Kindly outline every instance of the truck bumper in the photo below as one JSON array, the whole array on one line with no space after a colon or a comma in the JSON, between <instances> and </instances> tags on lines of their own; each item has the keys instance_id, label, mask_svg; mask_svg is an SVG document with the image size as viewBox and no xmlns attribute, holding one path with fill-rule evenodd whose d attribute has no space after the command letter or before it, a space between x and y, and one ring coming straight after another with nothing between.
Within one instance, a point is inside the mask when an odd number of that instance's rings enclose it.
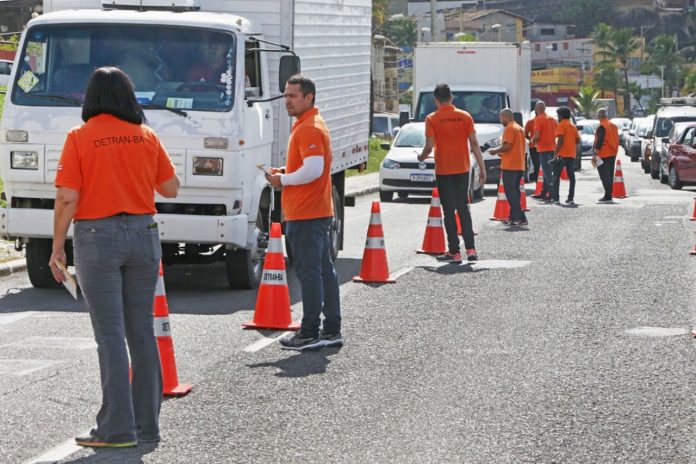
<instances>
[{"instance_id":1,"label":"truck bumper","mask_svg":"<svg viewBox=\"0 0 696 464\"><path fill-rule=\"evenodd\" d=\"M247 215L223 216L211 216L158 214L156 216L161 242L184 243L219 244L231 245L242 248L247 248L247 238L249 227ZM7 239L19 237L42 238L53 238L53 210L40 209L0 208L0 235ZM72 226L68 232L68 237L72 238Z\"/></svg>"}]
</instances>

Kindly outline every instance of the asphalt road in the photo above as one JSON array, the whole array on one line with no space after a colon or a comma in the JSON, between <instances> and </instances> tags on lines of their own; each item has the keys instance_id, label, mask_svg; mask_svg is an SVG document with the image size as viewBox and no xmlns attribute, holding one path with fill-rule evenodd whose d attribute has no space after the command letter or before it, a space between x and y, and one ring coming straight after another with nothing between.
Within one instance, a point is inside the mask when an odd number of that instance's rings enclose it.
<instances>
[{"instance_id":1,"label":"asphalt road","mask_svg":"<svg viewBox=\"0 0 696 464\"><path fill-rule=\"evenodd\" d=\"M301 354L282 352L274 342L250 352L281 334L240 330L241 323L251 318L256 293L227 291L222 266L167 268L166 281L180 381L195 385L189 396L164 402L161 423L164 439L158 446L116 451L74 450L62 443L89 429L100 402L96 354L86 310L64 292L32 290L24 273L0 279L0 463L24 463L51 451L65 463L521 463L696 463L694 341L688 332L695 326L694 297L695 258L688 255L696 242L691 217L695 187L676 192L641 173L638 166L621 157L629 198L607 206L595 203L602 193L598 177L588 164L579 176L576 208L542 205L530 199L529 230L511 230L489 219L496 202L492 192L472 207L481 262L473 265L444 265L413 251L421 246L429 200L409 199L381 205L390 269L399 275L396 285L368 286L349 282L359 269L373 196L360 197L355 208L347 209L346 246L339 261L346 347ZM301 314L298 290L289 271L295 319Z\"/></svg>"}]
</instances>

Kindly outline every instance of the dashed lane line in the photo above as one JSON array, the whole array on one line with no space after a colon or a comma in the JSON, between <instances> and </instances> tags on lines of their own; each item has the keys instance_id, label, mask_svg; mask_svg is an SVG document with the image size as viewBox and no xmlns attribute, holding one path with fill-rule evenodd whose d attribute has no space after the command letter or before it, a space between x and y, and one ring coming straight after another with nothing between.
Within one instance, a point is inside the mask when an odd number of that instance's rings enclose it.
<instances>
[{"instance_id":1,"label":"dashed lane line","mask_svg":"<svg viewBox=\"0 0 696 464\"><path fill-rule=\"evenodd\" d=\"M74 438L66 441L51 449L39 456L25 462L25 464L54 464L62 460L75 453L83 448L75 444ZM89 429L82 434L78 434L78 436L87 435L89 434Z\"/></svg>"},{"instance_id":2,"label":"dashed lane line","mask_svg":"<svg viewBox=\"0 0 696 464\"><path fill-rule=\"evenodd\" d=\"M288 331L276 331L261 339L244 348L242 351L252 353L257 352L279 340L287 334L293 333Z\"/></svg>"}]
</instances>

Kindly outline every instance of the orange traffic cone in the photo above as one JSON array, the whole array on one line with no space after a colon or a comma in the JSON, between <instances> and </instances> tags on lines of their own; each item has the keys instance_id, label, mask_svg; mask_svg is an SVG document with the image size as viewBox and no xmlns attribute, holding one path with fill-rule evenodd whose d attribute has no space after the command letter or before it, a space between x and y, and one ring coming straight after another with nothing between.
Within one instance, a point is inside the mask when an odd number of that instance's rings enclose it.
<instances>
[{"instance_id":1,"label":"orange traffic cone","mask_svg":"<svg viewBox=\"0 0 696 464\"><path fill-rule=\"evenodd\" d=\"M372 202L370 222L368 227L366 243L363 256L360 274L352 279L354 282L365 283L395 283L395 279L390 279L381 217L380 202Z\"/></svg>"},{"instance_id":2,"label":"orange traffic cone","mask_svg":"<svg viewBox=\"0 0 696 464\"><path fill-rule=\"evenodd\" d=\"M622 199L628 196L626 192L625 185L623 179L622 169L620 160L616 160L616 167L613 185L612 190L612 197Z\"/></svg>"},{"instance_id":3,"label":"orange traffic cone","mask_svg":"<svg viewBox=\"0 0 696 464\"><path fill-rule=\"evenodd\" d=\"M689 219L692 221L696 221L696 197L694 197L694 209L692 215L693 216Z\"/></svg>"},{"instance_id":4,"label":"orange traffic cone","mask_svg":"<svg viewBox=\"0 0 696 464\"><path fill-rule=\"evenodd\" d=\"M696 255L696 247L695 245L694 249L689 252L689 254L693 256L694 255Z\"/></svg>"},{"instance_id":5,"label":"orange traffic cone","mask_svg":"<svg viewBox=\"0 0 696 464\"><path fill-rule=\"evenodd\" d=\"M283 250L281 228L280 223L271 223L270 239L266 253L262 277L258 292L253 320L242 324L243 329L272 329L296 331L300 329L300 323L292 321L289 292L287 281L285 262Z\"/></svg>"},{"instance_id":6,"label":"orange traffic cone","mask_svg":"<svg viewBox=\"0 0 696 464\"><path fill-rule=\"evenodd\" d=\"M429 211L425 233L421 249L417 250L416 253L429 254L444 254L446 250L445 243L445 237L438 189L434 188L432 194L431 205Z\"/></svg>"},{"instance_id":7,"label":"orange traffic cone","mask_svg":"<svg viewBox=\"0 0 696 464\"><path fill-rule=\"evenodd\" d=\"M538 173L536 184L536 187L533 195L536 197L540 196L543 190L544 179L543 176L543 171L541 167L540 166Z\"/></svg>"},{"instance_id":8,"label":"orange traffic cone","mask_svg":"<svg viewBox=\"0 0 696 464\"><path fill-rule=\"evenodd\" d=\"M524 178L523 177L520 181L520 202L522 210L526 212L530 211L527 204L526 193L526 188L524 180Z\"/></svg>"},{"instance_id":9,"label":"orange traffic cone","mask_svg":"<svg viewBox=\"0 0 696 464\"><path fill-rule=\"evenodd\" d=\"M561 173L561 177L560 175L561 180L569 180L569 178L566 167L564 167Z\"/></svg>"},{"instance_id":10,"label":"orange traffic cone","mask_svg":"<svg viewBox=\"0 0 696 464\"><path fill-rule=\"evenodd\" d=\"M154 306L154 330L158 345L163 379L163 396L183 396L189 393L192 389L192 385L184 384L179 384L175 359L173 341L171 334L171 328L169 320L169 313L163 277L163 270L162 263L160 262L158 279L155 293Z\"/></svg>"},{"instance_id":11,"label":"orange traffic cone","mask_svg":"<svg viewBox=\"0 0 696 464\"><path fill-rule=\"evenodd\" d=\"M510 215L510 210L501 176L500 182L499 183L497 199L493 215L490 219L493 220L500 220L498 221L508 220Z\"/></svg>"}]
</instances>

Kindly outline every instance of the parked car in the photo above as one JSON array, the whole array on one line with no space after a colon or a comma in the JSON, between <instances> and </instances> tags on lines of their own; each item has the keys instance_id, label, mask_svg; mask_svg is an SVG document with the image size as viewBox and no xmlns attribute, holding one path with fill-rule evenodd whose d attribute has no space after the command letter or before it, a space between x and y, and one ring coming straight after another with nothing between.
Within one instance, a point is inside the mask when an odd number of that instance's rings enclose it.
<instances>
[{"instance_id":1,"label":"parked car","mask_svg":"<svg viewBox=\"0 0 696 464\"><path fill-rule=\"evenodd\" d=\"M645 118L639 117L635 117L631 122L629 129L625 137L625 145L624 147L626 155L630 157L632 161L638 161L640 158L640 153L635 149L632 153L632 148L635 142L638 137L636 133L639 125L645 121Z\"/></svg>"},{"instance_id":2,"label":"parked car","mask_svg":"<svg viewBox=\"0 0 696 464\"><path fill-rule=\"evenodd\" d=\"M662 139L668 137L673 127L674 123L679 122L696 121L696 106L684 105L674 105L666 104L659 108L655 116L653 127L648 135L651 140L650 149L651 157L650 174L653 179L659 179L661 175L660 168L663 148L662 145ZM664 157L667 157L665 152Z\"/></svg>"},{"instance_id":3,"label":"parked car","mask_svg":"<svg viewBox=\"0 0 696 464\"><path fill-rule=\"evenodd\" d=\"M621 146L627 151L626 140L631 123L631 119L627 118L617 118L619 117L609 120L613 123L618 127L619 131L619 141Z\"/></svg>"},{"instance_id":4,"label":"parked car","mask_svg":"<svg viewBox=\"0 0 696 464\"><path fill-rule=\"evenodd\" d=\"M688 124L680 134L668 147L667 165L668 173L668 183L671 188L676 190L681 189L683 185L687 184L692 185L696 184L696 124Z\"/></svg>"},{"instance_id":5,"label":"parked car","mask_svg":"<svg viewBox=\"0 0 696 464\"><path fill-rule=\"evenodd\" d=\"M581 156L592 156L593 152L593 148L595 137L595 128L590 124L584 124L586 121L582 121L578 124L577 128L579 132L581 140Z\"/></svg>"},{"instance_id":6,"label":"parked car","mask_svg":"<svg viewBox=\"0 0 696 464\"><path fill-rule=\"evenodd\" d=\"M390 139L394 137L399 128L399 114L383 113L374 113L372 120L371 134L384 138Z\"/></svg>"},{"instance_id":7,"label":"parked car","mask_svg":"<svg viewBox=\"0 0 696 464\"><path fill-rule=\"evenodd\" d=\"M663 137L661 141L662 150L660 153L660 174L659 179L661 183L666 184L669 182L670 169L669 158L669 149L672 144L677 144L686 130L688 128L696 123L696 118L692 121L686 122L675 122L667 137Z\"/></svg>"},{"instance_id":8,"label":"parked car","mask_svg":"<svg viewBox=\"0 0 696 464\"><path fill-rule=\"evenodd\" d=\"M0 59L0 86L8 86L9 76L11 72L13 62L9 60Z\"/></svg>"},{"instance_id":9,"label":"parked car","mask_svg":"<svg viewBox=\"0 0 696 464\"><path fill-rule=\"evenodd\" d=\"M411 194L430 195L436 185L435 181L434 160L430 158L423 162L419 162L417 158L425 144L425 122L415 122L404 125L399 131L392 144L384 143L382 147L389 150L380 167L380 201L387 202L392 200L395 192L400 198L406 198ZM472 152L470 155L471 162L470 179L470 194L473 199L481 199L484 194L484 184L479 182L479 167Z\"/></svg>"}]
</instances>

